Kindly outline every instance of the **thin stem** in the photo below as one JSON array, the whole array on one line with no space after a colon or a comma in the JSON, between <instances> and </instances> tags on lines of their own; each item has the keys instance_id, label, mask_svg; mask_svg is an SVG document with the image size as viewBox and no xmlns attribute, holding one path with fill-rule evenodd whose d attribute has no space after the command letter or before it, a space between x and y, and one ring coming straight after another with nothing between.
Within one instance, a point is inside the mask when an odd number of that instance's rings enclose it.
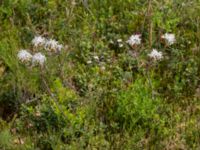
<instances>
[{"instance_id":1,"label":"thin stem","mask_svg":"<svg viewBox=\"0 0 200 150\"><path fill-rule=\"evenodd\" d=\"M152 45L152 41L153 33L153 28L152 15L152 0L149 0L148 3L148 8L147 12L149 24L149 46L151 49Z\"/></svg>"},{"instance_id":2,"label":"thin stem","mask_svg":"<svg viewBox=\"0 0 200 150\"><path fill-rule=\"evenodd\" d=\"M146 73L148 82L151 89L151 94L153 101L155 99L154 94L153 86L149 73L149 67L147 65L147 68Z\"/></svg>"},{"instance_id":3,"label":"thin stem","mask_svg":"<svg viewBox=\"0 0 200 150\"><path fill-rule=\"evenodd\" d=\"M63 73L64 60L63 62L62 59L60 55L58 57L59 65L58 69L58 73L63 83L64 80Z\"/></svg>"}]
</instances>

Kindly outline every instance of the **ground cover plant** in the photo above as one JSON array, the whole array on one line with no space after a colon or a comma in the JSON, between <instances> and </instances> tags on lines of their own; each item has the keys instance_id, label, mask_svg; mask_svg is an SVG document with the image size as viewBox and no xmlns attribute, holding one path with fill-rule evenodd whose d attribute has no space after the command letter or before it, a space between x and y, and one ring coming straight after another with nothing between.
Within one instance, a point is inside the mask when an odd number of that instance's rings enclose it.
<instances>
[{"instance_id":1,"label":"ground cover plant","mask_svg":"<svg viewBox=\"0 0 200 150\"><path fill-rule=\"evenodd\" d=\"M200 0L82 0L1 0L0 5L0 139L0 150L79 150L84 149L93 150L97 149L102 150L137 150L150 149L154 150L200 149L200 41Z\"/></svg>"}]
</instances>

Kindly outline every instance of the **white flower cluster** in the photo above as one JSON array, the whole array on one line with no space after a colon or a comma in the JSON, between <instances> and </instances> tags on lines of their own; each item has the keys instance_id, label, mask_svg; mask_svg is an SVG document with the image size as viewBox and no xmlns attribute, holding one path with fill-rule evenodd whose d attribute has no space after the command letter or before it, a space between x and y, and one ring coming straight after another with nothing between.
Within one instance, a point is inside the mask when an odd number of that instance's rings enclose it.
<instances>
[{"instance_id":1,"label":"white flower cluster","mask_svg":"<svg viewBox=\"0 0 200 150\"><path fill-rule=\"evenodd\" d=\"M43 37L39 36L35 36L33 40L32 39L32 43L35 48L42 47L47 51L50 52L57 53L61 51L63 47L63 45L61 44L59 44L59 42L53 39L50 39L48 40Z\"/></svg>"},{"instance_id":2,"label":"white flower cluster","mask_svg":"<svg viewBox=\"0 0 200 150\"><path fill-rule=\"evenodd\" d=\"M147 55L154 60L160 60L164 57L163 56L162 52L159 52L155 49L154 48L150 54Z\"/></svg>"},{"instance_id":3,"label":"white flower cluster","mask_svg":"<svg viewBox=\"0 0 200 150\"><path fill-rule=\"evenodd\" d=\"M49 40L47 40L45 44L45 50L49 51L50 52L55 52L56 53L61 51L63 47L63 45L58 43L58 41L51 39Z\"/></svg>"},{"instance_id":4,"label":"white flower cluster","mask_svg":"<svg viewBox=\"0 0 200 150\"><path fill-rule=\"evenodd\" d=\"M32 56L28 51L23 49L24 50L21 50L19 51L17 56L20 61L24 63L30 62L32 58Z\"/></svg>"},{"instance_id":5,"label":"white flower cluster","mask_svg":"<svg viewBox=\"0 0 200 150\"><path fill-rule=\"evenodd\" d=\"M96 55L94 55L93 58L97 61L99 61L99 57Z\"/></svg>"},{"instance_id":6,"label":"white flower cluster","mask_svg":"<svg viewBox=\"0 0 200 150\"><path fill-rule=\"evenodd\" d=\"M171 45L175 43L176 39L175 40L175 35L170 33L166 33L160 37L166 41L168 45Z\"/></svg>"},{"instance_id":7,"label":"white flower cluster","mask_svg":"<svg viewBox=\"0 0 200 150\"><path fill-rule=\"evenodd\" d=\"M33 46L37 48L40 46L44 46L46 42L46 39L43 37L39 36L35 36L33 40L32 41Z\"/></svg>"},{"instance_id":8,"label":"white flower cluster","mask_svg":"<svg viewBox=\"0 0 200 150\"><path fill-rule=\"evenodd\" d=\"M35 65L40 64L38 65L43 66L44 62L45 64L46 59L45 55L41 54L42 53L37 53L33 55L26 50L21 50L19 51L17 56L19 60L23 63L27 63L32 62L34 66Z\"/></svg>"},{"instance_id":9,"label":"white flower cluster","mask_svg":"<svg viewBox=\"0 0 200 150\"><path fill-rule=\"evenodd\" d=\"M35 64L39 64L39 65L43 66L44 62L45 64L46 58L44 54L43 56L43 54L39 52L39 53L34 54L32 58L32 63Z\"/></svg>"},{"instance_id":10,"label":"white flower cluster","mask_svg":"<svg viewBox=\"0 0 200 150\"><path fill-rule=\"evenodd\" d=\"M31 43L32 43L33 46L35 50L42 48L47 51L50 52L57 53L61 51L63 47L63 45L58 43L58 41L52 39L48 40L45 38L41 36L35 36ZM32 55L28 50L20 50L17 55L18 59L22 62L25 63L32 62L33 65L38 65L43 66L46 60L46 56L39 52Z\"/></svg>"},{"instance_id":11,"label":"white flower cluster","mask_svg":"<svg viewBox=\"0 0 200 150\"><path fill-rule=\"evenodd\" d=\"M127 41L127 42L130 46L139 45L141 44L141 35L139 34L134 34L136 35L132 35Z\"/></svg>"}]
</instances>

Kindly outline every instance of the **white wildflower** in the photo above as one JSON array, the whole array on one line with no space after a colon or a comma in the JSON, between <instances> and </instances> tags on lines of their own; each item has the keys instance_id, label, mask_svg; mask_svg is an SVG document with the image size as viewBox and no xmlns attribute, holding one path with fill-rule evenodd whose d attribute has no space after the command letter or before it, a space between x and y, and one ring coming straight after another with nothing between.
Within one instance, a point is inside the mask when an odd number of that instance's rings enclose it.
<instances>
[{"instance_id":1,"label":"white wildflower","mask_svg":"<svg viewBox=\"0 0 200 150\"><path fill-rule=\"evenodd\" d=\"M120 43L122 42L122 39L118 39L117 42Z\"/></svg>"},{"instance_id":2,"label":"white wildflower","mask_svg":"<svg viewBox=\"0 0 200 150\"><path fill-rule=\"evenodd\" d=\"M94 56L93 57L95 60L99 60L99 57L98 56Z\"/></svg>"},{"instance_id":3,"label":"white wildflower","mask_svg":"<svg viewBox=\"0 0 200 150\"><path fill-rule=\"evenodd\" d=\"M160 37L166 40L165 41L167 42L167 44L171 45L175 43L176 39L175 40L175 35L170 33L166 33Z\"/></svg>"},{"instance_id":4,"label":"white wildflower","mask_svg":"<svg viewBox=\"0 0 200 150\"><path fill-rule=\"evenodd\" d=\"M119 46L121 49L123 46L123 44L120 43Z\"/></svg>"},{"instance_id":5,"label":"white wildflower","mask_svg":"<svg viewBox=\"0 0 200 150\"><path fill-rule=\"evenodd\" d=\"M22 62L28 62L32 59L32 55L26 50L20 50L17 55L18 59Z\"/></svg>"},{"instance_id":6,"label":"white wildflower","mask_svg":"<svg viewBox=\"0 0 200 150\"><path fill-rule=\"evenodd\" d=\"M63 46L62 44L58 44L57 47L57 51L60 52L62 50Z\"/></svg>"},{"instance_id":7,"label":"white wildflower","mask_svg":"<svg viewBox=\"0 0 200 150\"><path fill-rule=\"evenodd\" d=\"M46 39L40 36L35 36L33 40L32 41L33 46L36 47L42 46L45 45Z\"/></svg>"},{"instance_id":8,"label":"white wildflower","mask_svg":"<svg viewBox=\"0 0 200 150\"><path fill-rule=\"evenodd\" d=\"M139 45L141 44L141 35L139 34L134 34L136 35L132 35L127 41L127 42L130 46Z\"/></svg>"},{"instance_id":9,"label":"white wildflower","mask_svg":"<svg viewBox=\"0 0 200 150\"><path fill-rule=\"evenodd\" d=\"M47 51L54 52L56 53L61 51L63 47L63 45L58 43L58 41L51 39L47 41L46 40L45 47L45 48Z\"/></svg>"},{"instance_id":10,"label":"white wildflower","mask_svg":"<svg viewBox=\"0 0 200 150\"><path fill-rule=\"evenodd\" d=\"M47 41L46 41L45 45L45 49L48 51L52 51L56 52L58 44L59 43L55 40L51 39Z\"/></svg>"},{"instance_id":11,"label":"white wildflower","mask_svg":"<svg viewBox=\"0 0 200 150\"><path fill-rule=\"evenodd\" d=\"M39 53L34 54L32 58L32 63L36 65L36 64L40 64L39 65L43 66L43 65L46 60L45 54L44 56L43 54L39 52Z\"/></svg>"},{"instance_id":12,"label":"white wildflower","mask_svg":"<svg viewBox=\"0 0 200 150\"><path fill-rule=\"evenodd\" d=\"M121 39L117 39L117 43L119 48L122 48L124 46L122 42L124 41Z\"/></svg>"},{"instance_id":13,"label":"white wildflower","mask_svg":"<svg viewBox=\"0 0 200 150\"><path fill-rule=\"evenodd\" d=\"M92 64L92 62L93 61L89 60L88 59L87 64Z\"/></svg>"},{"instance_id":14,"label":"white wildflower","mask_svg":"<svg viewBox=\"0 0 200 150\"><path fill-rule=\"evenodd\" d=\"M160 60L164 57L163 56L162 52L159 52L155 49L154 48L150 54L148 54L149 57L155 60Z\"/></svg>"}]
</instances>

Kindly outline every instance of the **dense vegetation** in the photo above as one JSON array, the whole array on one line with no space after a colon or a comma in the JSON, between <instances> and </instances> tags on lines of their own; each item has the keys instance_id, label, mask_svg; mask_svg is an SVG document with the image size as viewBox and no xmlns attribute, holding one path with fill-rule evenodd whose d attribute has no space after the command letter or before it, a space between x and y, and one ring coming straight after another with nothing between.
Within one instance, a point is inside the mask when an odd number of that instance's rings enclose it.
<instances>
[{"instance_id":1,"label":"dense vegetation","mask_svg":"<svg viewBox=\"0 0 200 150\"><path fill-rule=\"evenodd\" d=\"M0 137L0 149L5 150L60 150L98 149L103 150L111 149L115 150L164 149L168 150L183 149L200 149L200 24L200 0L195 0L1 0L0 5ZM32 41L37 35L49 39L54 39L63 45L59 52L53 53L46 51L47 47L43 48L35 47ZM36 65L31 64L35 61L26 63L19 58L20 49L27 49L31 56L38 52L45 56L44 62L40 62ZM175 41L169 43L162 37L168 33L175 35ZM128 39L133 35L137 36L142 39L136 44ZM154 48L155 52L151 53Z\"/></svg>"}]
</instances>

